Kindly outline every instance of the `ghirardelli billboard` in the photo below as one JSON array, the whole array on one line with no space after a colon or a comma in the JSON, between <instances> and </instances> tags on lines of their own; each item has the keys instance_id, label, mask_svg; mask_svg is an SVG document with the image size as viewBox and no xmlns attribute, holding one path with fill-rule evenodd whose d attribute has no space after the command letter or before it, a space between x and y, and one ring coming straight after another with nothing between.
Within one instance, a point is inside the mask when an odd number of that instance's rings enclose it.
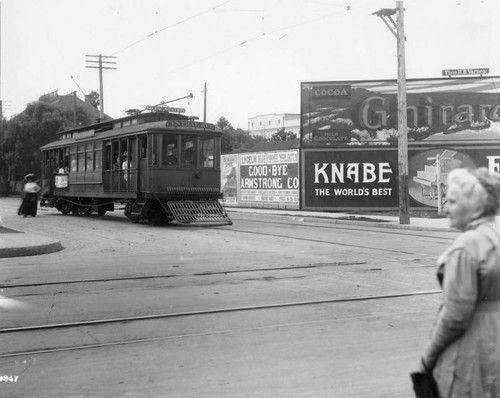
<instances>
[{"instance_id":1,"label":"ghirardelli billboard","mask_svg":"<svg viewBox=\"0 0 500 398\"><path fill-rule=\"evenodd\" d=\"M361 145L368 146L397 144L397 126L397 81L393 80L378 81L305 82L301 83L301 136L303 146L323 147L328 146L352 146ZM408 79L406 85L407 103L408 143L440 143L500 140L500 77L467 77L463 78Z\"/></svg>"}]
</instances>

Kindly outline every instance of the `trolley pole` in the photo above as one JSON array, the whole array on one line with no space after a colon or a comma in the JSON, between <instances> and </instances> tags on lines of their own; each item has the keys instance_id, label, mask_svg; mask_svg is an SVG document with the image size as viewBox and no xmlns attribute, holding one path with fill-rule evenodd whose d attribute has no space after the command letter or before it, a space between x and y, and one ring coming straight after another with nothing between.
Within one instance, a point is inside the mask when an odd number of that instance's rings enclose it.
<instances>
[{"instance_id":1,"label":"trolley pole","mask_svg":"<svg viewBox=\"0 0 500 398\"><path fill-rule=\"evenodd\" d=\"M202 91L204 94L204 107L203 120L204 124L206 122L207 106L207 84L205 81L204 86L204 90Z\"/></svg>"},{"instance_id":2,"label":"trolley pole","mask_svg":"<svg viewBox=\"0 0 500 398\"><path fill-rule=\"evenodd\" d=\"M397 40L398 78L398 91L397 95L398 103L398 145L399 197L399 218L400 224L410 224L409 210L408 155L407 118L406 85L405 50L404 19L404 14L403 1L396 1L397 9L385 9L378 11L372 14L378 16L395 36ZM392 18L393 14L397 14L397 25Z\"/></svg>"},{"instance_id":3,"label":"trolley pole","mask_svg":"<svg viewBox=\"0 0 500 398\"><path fill-rule=\"evenodd\" d=\"M105 65L116 65L116 62L107 59L116 59L116 56L104 56L100 54L98 55L86 55L86 57L91 57L91 59L87 59L86 62L90 63L92 66L86 66L86 68L92 68L99 69L100 96L99 100L100 104L100 117L101 121L104 120L104 104L103 81L103 69L116 69L116 67L110 66ZM94 66L95 62L99 66Z\"/></svg>"}]
</instances>

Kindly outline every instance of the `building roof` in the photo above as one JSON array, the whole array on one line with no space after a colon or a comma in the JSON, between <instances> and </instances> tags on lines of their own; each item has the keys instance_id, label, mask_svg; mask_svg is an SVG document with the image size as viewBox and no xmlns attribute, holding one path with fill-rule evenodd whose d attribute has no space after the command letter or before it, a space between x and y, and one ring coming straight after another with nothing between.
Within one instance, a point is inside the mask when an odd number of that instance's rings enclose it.
<instances>
[{"instance_id":1,"label":"building roof","mask_svg":"<svg viewBox=\"0 0 500 398\"><path fill-rule=\"evenodd\" d=\"M262 141L258 143L253 147L251 148L250 152L257 152L272 151L283 150L296 149L300 148L300 138L290 140L286 141Z\"/></svg>"},{"instance_id":2,"label":"building roof","mask_svg":"<svg viewBox=\"0 0 500 398\"><path fill-rule=\"evenodd\" d=\"M76 96L76 93L72 93L65 95L59 95L58 91L54 91L54 92L42 95L38 100L49 105L56 106L65 109L73 109L75 105L75 101L78 107L84 110L85 113L89 115L91 120L96 120L96 121L100 119L100 111L88 102L82 100ZM108 120L112 120L113 118L105 114L104 117L104 121Z\"/></svg>"},{"instance_id":3,"label":"building roof","mask_svg":"<svg viewBox=\"0 0 500 398\"><path fill-rule=\"evenodd\" d=\"M275 116L298 117L296 118L300 117L300 114L298 113L267 113L269 114L264 114L253 116L248 118L249 120L252 119L260 118L264 117Z\"/></svg>"}]
</instances>

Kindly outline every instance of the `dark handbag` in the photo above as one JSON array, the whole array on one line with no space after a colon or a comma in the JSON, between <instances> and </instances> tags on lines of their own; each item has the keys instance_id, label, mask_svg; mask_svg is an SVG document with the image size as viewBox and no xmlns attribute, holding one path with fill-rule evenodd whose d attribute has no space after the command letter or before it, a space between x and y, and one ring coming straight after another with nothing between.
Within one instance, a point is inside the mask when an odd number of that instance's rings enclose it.
<instances>
[{"instance_id":1,"label":"dark handbag","mask_svg":"<svg viewBox=\"0 0 500 398\"><path fill-rule=\"evenodd\" d=\"M431 371L425 372L414 372L410 374L412 381L414 390L417 398L439 398L438 388Z\"/></svg>"}]
</instances>

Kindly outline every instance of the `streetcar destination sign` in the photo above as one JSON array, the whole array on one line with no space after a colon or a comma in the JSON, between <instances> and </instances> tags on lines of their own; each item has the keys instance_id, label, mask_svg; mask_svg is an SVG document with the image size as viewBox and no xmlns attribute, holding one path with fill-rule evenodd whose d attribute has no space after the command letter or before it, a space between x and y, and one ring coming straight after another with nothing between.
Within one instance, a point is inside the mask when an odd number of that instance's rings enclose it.
<instances>
[{"instance_id":1,"label":"streetcar destination sign","mask_svg":"<svg viewBox=\"0 0 500 398\"><path fill-rule=\"evenodd\" d=\"M464 75L478 75L488 74L489 72L489 68L467 68L463 69L448 69L442 70L442 74L443 76Z\"/></svg>"},{"instance_id":2,"label":"streetcar destination sign","mask_svg":"<svg viewBox=\"0 0 500 398\"><path fill-rule=\"evenodd\" d=\"M165 122L165 126L168 127L174 127L195 128L201 128L206 129L215 130L215 125L211 124L212 123L199 122L187 120L170 120Z\"/></svg>"},{"instance_id":3,"label":"streetcar destination sign","mask_svg":"<svg viewBox=\"0 0 500 398\"><path fill-rule=\"evenodd\" d=\"M184 113L187 111L183 108L177 108L166 106L146 106L146 110L148 110L158 112L165 112L180 113Z\"/></svg>"}]
</instances>

